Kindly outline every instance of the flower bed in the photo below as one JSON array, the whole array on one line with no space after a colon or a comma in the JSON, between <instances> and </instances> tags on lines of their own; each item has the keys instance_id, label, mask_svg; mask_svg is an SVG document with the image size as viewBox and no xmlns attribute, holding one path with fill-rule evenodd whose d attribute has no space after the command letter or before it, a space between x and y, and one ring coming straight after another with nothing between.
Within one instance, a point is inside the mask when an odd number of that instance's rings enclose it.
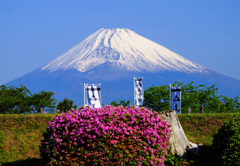
<instances>
[{"instance_id":1,"label":"flower bed","mask_svg":"<svg viewBox=\"0 0 240 166\"><path fill-rule=\"evenodd\" d=\"M47 161L48 165L164 165L164 160L167 153L170 128L169 130L170 125L161 118L159 114L145 108L139 108L135 107L125 108L122 106L115 107L109 106L97 109L84 108L80 110L63 113L57 115L50 121L45 133L40 148L41 156Z\"/></svg>"}]
</instances>

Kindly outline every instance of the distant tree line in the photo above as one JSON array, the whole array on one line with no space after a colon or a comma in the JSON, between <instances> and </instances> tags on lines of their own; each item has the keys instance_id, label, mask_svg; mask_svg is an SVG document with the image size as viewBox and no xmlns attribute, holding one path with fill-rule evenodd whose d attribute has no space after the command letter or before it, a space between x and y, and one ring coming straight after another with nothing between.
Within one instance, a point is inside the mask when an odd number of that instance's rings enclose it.
<instances>
[{"instance_id":1,"label":"distant tree line","mask_svg":"<svg viewBox=\"0 0 240 166\"><path fill-rule=\"evenodd\" d=\"M53 99L54 92L42 91L38 93L31 93L29 89L22 85L19 87L10 86L8 87L4 85L0 85L0 114L11 114L32 113L40 113L41 110L43 110L50 113L58 109L61 111L65 112L70 110L71 109L76 109L77 106L73 104L73 101L66 98L62 101L60 101L57 106L57 101L54 97Z\"/></svg>"},{"instance_id":2,"label":"distant tree line","mask_svg":"<svg viewBox=\"0 0 240 166\"><path fill-rule=\"evenodd\" d=\"M57 109L62 112L66 112L72 109L77 109L77 105L74 105L73 101L66 98L62 101L57 104L57 100L53 97L54 93L52 92L42 91L38 93L31 93L29 89L22 85L19 87L9 86L9 87L2 85L0 87L0 114L13 113L11 114L30 113L39 113L41 109L42 109L48 112L53 112ZM180 82L176 82L173 85L181 86L181 105L182 113L187 113L190 107L192 113L200 113L200 106L204 107L204 112L209 113L213 112L217 113L226 112L240 112L240 106L239 97L232 98L221 95L218 95L218 89L214 83L211 87L207 87L204 85L198 85L194 86L192 82L188 84L184 85ZM169 85L161 85L159 86L154 86L150 87L144 91L144 107L147 107L156 111L164 111L169 110ZM118 105L129 106L131 101L124 101L122 100L118 104L115 100L109 105L118 106Z\"/></svg>"},{"instance_id":3,"label":"distant tree line","mask_svg":"<svg viewBox=\"0 0 240 166\"><path fill-rule=\"evenodd\" d=\"M182 113L186 113L188 112L188 108L191 108L191 112L196 113L200 113L200 109L201 105L204 109L204 112L208 113L213 112L217 113L218 112L239 112L240 110L240 106L239 97L232 98L221 95L218 95L218 89L214 83L211 87L207 87L204 85L200 85L194 86L192 81L190 84L183 85L183 83L177 82L172 86L181 86L181 105ZM144 91L144 106L157 111L162 111L169 110L169 86L167 85L163 85L159 86L154 86L150 87Z\"/></svg>"},{"instance_id":4,"label":"distant tree line","mask_svg":"<svg viewBox=\"0 0 240 166\"><path fill-rule=\"evenodd\" d=\"M121 105L125 107L130 106L130 102L132 101L128 100L127 102L123 100L119 101L119 103L115 101L114 101L109 104L116 107L120 105Z\"/></svg>"}]
</instances>

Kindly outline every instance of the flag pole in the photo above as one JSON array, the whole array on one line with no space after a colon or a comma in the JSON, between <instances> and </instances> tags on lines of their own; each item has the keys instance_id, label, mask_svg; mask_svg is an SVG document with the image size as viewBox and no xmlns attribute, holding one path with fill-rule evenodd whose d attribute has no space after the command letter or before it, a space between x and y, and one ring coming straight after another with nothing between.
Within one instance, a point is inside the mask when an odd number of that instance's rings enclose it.
<instances>
[{"instance_id":1,"label":"flag pole","mask_svg":"<svg viewBox=\"0 0 240 166\"><path fill-rule=\"evenodd\" d=\"M84 108L85 106L85 82L84 84Z\"/></svg>"},{"instance_id":2,"label":"flag pole","mask_svg":"<svg viewBox=\"0 0 240 166\"><path fill-rule=\"evenodd\" d=\"M136 106L136 102L135 98L136 98L135 85L136 87L135 82L135 77L133 77L134 90L134 106Z\"/></svg>"},{"instance_id":3,"label":"flag pole","mask_svg":"<svg viewBox=\"0 0 240 166\"><path fill-rule=\"evenodd\" d=\"M172 107L172 103L171 90L171 84L169 84L169 110L173 110L171 109Z\"/></svg>"},{"instance_id":4,"label":"flag pole","mask_svg":"<svg viewBox=\"0 0 240 166\"><path fill-rule=\"evenodd\" d=\"M102 106L102 102L101 91L102 90L101 87L101 83L98 84L100 88L99 96L100 100L99 99L100 102L101 107Z\"/></svg>"}]
</instances>

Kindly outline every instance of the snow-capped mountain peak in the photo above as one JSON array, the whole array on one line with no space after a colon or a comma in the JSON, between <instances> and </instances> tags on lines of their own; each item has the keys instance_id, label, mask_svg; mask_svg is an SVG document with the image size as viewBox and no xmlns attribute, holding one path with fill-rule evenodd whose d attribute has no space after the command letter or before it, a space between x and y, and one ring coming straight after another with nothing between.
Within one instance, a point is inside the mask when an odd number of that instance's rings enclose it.
<instances>
[{"instance_id":1,"label":"snow-capped mountain peak","mask_svg":"<svg viewBox=\"0 0 240 166\"><path fill-rule=\"evenodd\" d=\"M43 67L42 66L42 70L46 70L52 72L58 70L66 70L73 69L77 70L81 72L86 72L95 68L101 65L109 65L123 69L131 71L135 71L140 72L144 71L151 72L155 72L165 70L172 71L195 72L206 72L205 67L199 65L181 56L158 44L143 37L128 29L104 29L102 28L88 37L65 53L60 56Z\"/></svg>"}]
</instances>

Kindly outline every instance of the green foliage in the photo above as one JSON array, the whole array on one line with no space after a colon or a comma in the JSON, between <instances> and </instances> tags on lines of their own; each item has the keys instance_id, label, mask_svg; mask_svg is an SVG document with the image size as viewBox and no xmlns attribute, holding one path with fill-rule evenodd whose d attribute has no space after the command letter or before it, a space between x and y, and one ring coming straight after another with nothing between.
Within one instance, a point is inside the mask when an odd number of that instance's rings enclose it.
<instances>
[{"instance_id":1,"label":"green foliage","mask_svg":"<svg viewBox=\"0 0 240 166\"><path fill-rule=\"evenodd\" d=\"M0 113L18 113L29 112L31 108L31 98L30 96L32 95L30 91L24 86L21 85L20 87L12 87L14 86L7 87L3 85L1 86L0 87Z\"/></svg>"},{"instance_id":2,"label":"green foliage","mask_svg":"<svg viewBox=\"0 0 240 166\"><path fill-rule=\"evenodd\" d=\"M116 101L111 102L110 105L117 107L117 106L121 105L125 107L130 106L130 102L132 101L128 100L127 102L122 100L121 101L120 100L118 104Z\"/></svg>"},{"instance_id":3,"label":"green foliage","mask_svg":"<svg viewBox=\"0 0 240 166\"><path fill-rule=\"evenodd\" d=\"M160 85L162 86L156 87L154 86L149 88L144 91L144 106L148 107L150 109L159 111L168 110L169 108L169 86L165 85Z\"/></svg>"},{"instance_id":4,"label":"green foliage","mask_svg":"<svg viewBox=\"0 0 240 166\"><path fill-rule=\"evenodd\" d=\"M220 106L221 110L225 112L238 112L240 110L240 106L239 97L235 97L234 99L224 96L219 96L222 98L222 102Z\"/></svg>"},{"instance_id":5,"label":"green foliage","mask_svg":"<svg viewBox=\"0 0 240 166\"><path fill-rule=\"evenodd\" d=\"M169 156L167 156L165 161L164 162L165 166L190 166L191 163L193 163L193 161L189 161L186 159L180 158L180 157L176 155L172 155L170 152L170 149L168 155Z\"/></svg>"},{"instance_id":6,"label":"green foliage","mask_svg":"<svg viewBox=\"0 0 240 166\"><path fill-rule=\"evenodd\" d=\"M26 87L22 85L19 87L15 87L11 86L7 87L3 85L1 86L0 87L0 113L5 114L18 114L22 113L39 112L40 108L44 108L47 111L52 111L55 107L56 101L57 100L51 97L55 94L53 92L49 92L41 91L40 93L36 94L32 94Z\"/></svg>"},{"instance_id":7,"label":"green foliage","mask_svg":"<svg viewBox=\"0 0 240 166\"><path fill-rule=\"evenodd\" d=\"M221 127L216 135L214 135L213 144L213 148L215 152L218 152L215 155L215 160L219 162L218 165L231 166L233 166L240 165L240 158L239 160L240 152L240 118L236 119L233 119L229 121L224 123L222 127Z\"/></svg>"},{"instance_id":8,"label":"green foliage","mask_svg":"<svg viewBox=\"0 0 240 166\"><path fill-rule=\"evenodd\" d=\"M55 94L53 92L49 92L41 91L41 92L37 94L34 93L33 97L32 95L32 104L34 108L34 110L38 111L39 112L40 112L40 108L45 108L43 109L49 112L53 111L53 110L56 106L55 107L56 103L56 99L55 99L51 97Z\"/></svg>"},{"instance_id":9,"label":"green foliage","mask_svg":"<svg viewBox=\"0 0 240 166\"><path fill-rule=\"evenodd\" d=\"M221 102L216 94L218 90L216 87L216 85L212 85L211 87L205 87L205 85L201 85L193 86L193 82L189 83L191 84L183 85L182 88L182 111L183 113L187 113L189 107L190 108L192 109L192 112L199 112L200 108L200 106L204 106L204 110L205 112L209 112L213 110L217 112L218 108L217 108Z\"/></svg>"},{"instance_id":10,"label":"green foliage","mask_svg":"<svg viewBox=\"0 0 240 166\"><path fill-rule=\"evenodd\" d=\"M235 97L234 99L221 95L217 95L218 93L218 89L215 84L209 87L207 87L204 85L200 85L194 86L192 81L190 84L183 85L183 84L179 82L175 82L173 85L181 86L181 90L182 100L181 105L182 113L186 113L188 112L188 108L191 108L191 112L194 113L199 113L200 111L200 107L203 106L204 108L204 112L208 113L216 112L214 113L221 112L237 112L240 110L240 106L239 97ZM162 86L156 87L154 86L147 89L144 92L145 99L144 100L144 106L154 110L161 111L168 110L169 108L169 86L165 85L160 85Z\"/></svg>"},{"instance_id":11,"label":"green foliage","mask_svg":"<svg viewBox=\"0 0 240 166\"><path fill-rule=\"evenodd\" d=\"M5 153L7 149L5 145L5 137L3 133L3 132L0 131L0 165L2 162L3 158L5 155Z\"/></svg>"},{"instance_id":12,"label":"green foliage","mask_svg":"<svg viewBox=\"0 0 240 166\"><path fill-rule=\"evenodd\" d=\"M67 112L72 109L76 110L77 108L77 106L72 104L75 103L71 100L68 100L66 97L62 102L61 100L57 106L57 109L61 111L62 112Z\"/></svg>"}]
</instances>

